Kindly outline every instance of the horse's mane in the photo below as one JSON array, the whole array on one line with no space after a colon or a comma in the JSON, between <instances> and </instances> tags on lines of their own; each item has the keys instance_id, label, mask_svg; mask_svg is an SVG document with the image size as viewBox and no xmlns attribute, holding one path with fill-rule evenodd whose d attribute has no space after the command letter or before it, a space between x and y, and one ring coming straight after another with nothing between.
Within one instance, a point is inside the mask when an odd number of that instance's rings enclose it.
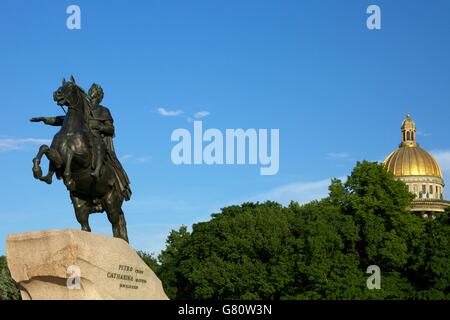
<instances>
[{"instance_id":1,"label":"horse's mane","mask_svg":"<svg viewBox=\"0 0 450 320\"><path fill-rule=\"evenodd\" d=\"M74 84L80 92L84 94L85 96L86 94L86 93L84 89L77 84L72 82L72 84Z\"/></svg>"},{"instance_id":2,"label":"horse's mane","mask_svg":"<svg viewBox=\"0 0 450 320\"><path fill-rule=\"evenodd\" d=\"M81 100L83 104L82 109L83 107L84 121L84 122L89 131L92 133L92 131L89 126L88 123L89 119L93 118L91 102L88 96L84 90L84 89L79 86L78 84L74 83L74 84L78 90L78 96Z\"/></svg>"}]
</instances>

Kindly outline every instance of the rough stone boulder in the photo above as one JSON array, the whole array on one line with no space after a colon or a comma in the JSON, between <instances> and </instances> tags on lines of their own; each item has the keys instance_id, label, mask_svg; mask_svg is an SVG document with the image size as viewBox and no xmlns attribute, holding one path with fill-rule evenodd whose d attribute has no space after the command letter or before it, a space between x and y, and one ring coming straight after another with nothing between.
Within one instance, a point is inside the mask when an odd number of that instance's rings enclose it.
<instances>
[{"instance_id":1,"label":"rough stone boulder","mask_svg":"<svg viewBox=\"0 0 450 320\"><path fill-rule=\"evenodd\" d=\"M53 300L95 299L168 300L163 288L161 282L151 269L147 266L137 254L124 240L72 229L61 230L41 231L10 235L7 240L7 263L12 277L19 286L23 299Z\"/></svg>"}]
</instances>

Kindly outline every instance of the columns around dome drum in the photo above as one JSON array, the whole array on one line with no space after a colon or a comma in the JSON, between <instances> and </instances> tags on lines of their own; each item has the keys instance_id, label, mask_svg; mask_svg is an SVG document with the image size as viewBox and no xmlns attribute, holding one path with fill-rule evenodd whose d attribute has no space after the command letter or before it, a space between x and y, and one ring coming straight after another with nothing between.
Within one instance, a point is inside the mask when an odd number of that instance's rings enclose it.
<instances>
[{"instance_id":1,"label":"columns around dome drum","mask_svg":"<svg viewBox=\"0 0 450 320\"><path fill-rule=\"evenodd\" d=\"M398 179L404 182L408 187L409 192L416 194L416 199L430 199L443 200L444 183L442 179L437 177L415 176L405 176L403 177L398 177Z\"/></svg>"}]
</instances>

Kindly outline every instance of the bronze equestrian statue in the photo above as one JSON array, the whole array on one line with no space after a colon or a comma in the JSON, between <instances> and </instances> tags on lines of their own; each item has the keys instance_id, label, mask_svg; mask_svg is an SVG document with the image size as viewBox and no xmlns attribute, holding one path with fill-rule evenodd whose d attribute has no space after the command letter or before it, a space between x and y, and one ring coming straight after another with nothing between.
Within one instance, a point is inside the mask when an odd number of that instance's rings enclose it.
<instances>
[{"instance_id":1,"label":"bronze equestrian statue","mask_svg":"<svg viewBox=\"0 0 450 320\"><path fill-rule=\"evenodd\" d=\"M53 93L53 99L61 107L67 106L68 110L65 116L31 118L32 122L43 122L48 125L62 127L54 137L50 147L42 145L33 161L33 174L35 178L50 184L54 173L58 179L63 179L64 183L69 191L77 219L84 231L91 231L89 224L89 214L106 211L108 218L111 223L114 237L119 237L128 242L128 238L124 214L121 208L124 201L129 201L131 194L128 177L116 156L112 140L114 136L113 120L109 110L100 104L103 98L103 89L98 85L94 83L87 94L76 83L72 75L70 81L62 80L62 86ZM40 163L44 154L49 159L49 167L47 175L43 177Z\"/></svg>"}]
</instances>

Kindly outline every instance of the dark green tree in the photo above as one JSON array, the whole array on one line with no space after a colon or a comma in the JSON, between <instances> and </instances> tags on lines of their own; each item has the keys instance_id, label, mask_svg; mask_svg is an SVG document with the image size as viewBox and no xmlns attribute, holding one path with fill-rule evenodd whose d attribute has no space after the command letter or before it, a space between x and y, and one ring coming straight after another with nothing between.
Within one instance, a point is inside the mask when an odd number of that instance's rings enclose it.
<instances>
[{"instance_id":1,"label":"dark green tree","mask_svg":"<svg viewBox=\"0 0 450 320\"><path fill-rule=\"evenodd\" d=\"M303 205L292 202L287 208L273 202L259 203L246 203L240 206L230 206L213 215L211 221L194 224L190 233L185 226L169 235L166 248L159 257L160 263L158 274L170 298L175 299L450 299L450 226L446 218L449 214L438 215L435 220L425 219L407 210L413 197L402 182L398 181L378 163L358 162L345 183L336 179L331 182L329 197ZM365 284L369 275L366 271L369 265L378 265L381 270L381 290L369 290Z\"/></svg>"},{"instance_id":2,"label":"dark green tree","mask_svg":"<svg viewBox=\"0 0 450 320\"><path fill-rule=\"evenodd\" d=\"M142 260L150 267L150 269L157 274L158 274L160 266L157 259L154 254L145 252L143 251L137 251L137 253Z\"/></svg>"},{"instance_id":3,"label":"dark green tree","mask_svg":"<svg viewBox=\"0 0 450 320\"><path fill-rule=\"evenodd\" d=\"M190 299L273 299L282 298L282 289L294 282L292 277L294 264L291 254L292 246L288 243L292 238L289 225L289 211L283 209L280 205L268 202L264 204L254 204L250 203L224 208L220 214L213 214L210 222L195 224L190 234L184 226L178 231L173 231L169 237L167 249L160 256L162 267L161 276L171 298Z\"/></svg>"},{"instance_id":4,"label":"dark green tree","mask_svg":"<svg viewBox=\"0 0 450 320\"><path fill-rule=\"evenodd\" d=\"M17 288L11 276L7 265L5 256L0 256L0 300L21 300L20 292Z\"/></svg>"}]
</instances>

